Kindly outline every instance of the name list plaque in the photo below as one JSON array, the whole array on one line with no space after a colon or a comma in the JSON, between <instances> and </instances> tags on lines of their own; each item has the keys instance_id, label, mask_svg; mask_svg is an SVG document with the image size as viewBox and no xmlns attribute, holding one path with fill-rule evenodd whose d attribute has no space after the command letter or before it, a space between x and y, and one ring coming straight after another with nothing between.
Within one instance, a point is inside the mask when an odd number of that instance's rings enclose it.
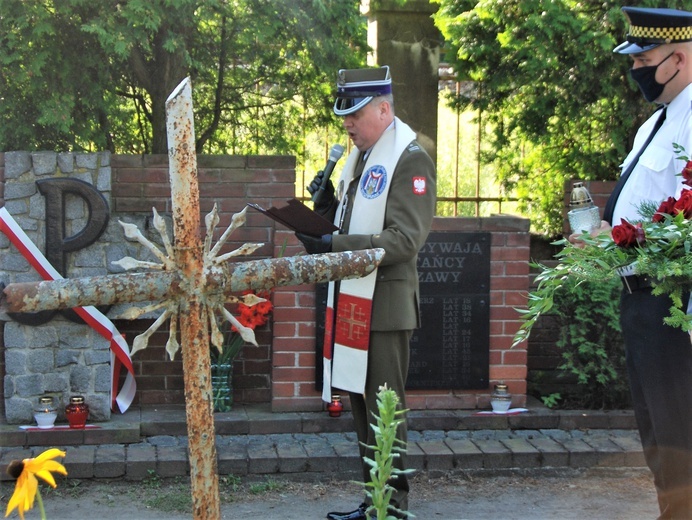
<instances>
[{"instance_id":1,"label":"name list plaque","mask_svg":"<svg viewBox=\"0 0 692 520\"><path fill-rule=\"evenodd\" d=\"M410 342L411 350L407 389L487 389L489 384L490 241L491 233L431 232L418 257L418 272L421 296L420 306L421 310L422 328L415 331Z\"/></svg>"}]
</instances>

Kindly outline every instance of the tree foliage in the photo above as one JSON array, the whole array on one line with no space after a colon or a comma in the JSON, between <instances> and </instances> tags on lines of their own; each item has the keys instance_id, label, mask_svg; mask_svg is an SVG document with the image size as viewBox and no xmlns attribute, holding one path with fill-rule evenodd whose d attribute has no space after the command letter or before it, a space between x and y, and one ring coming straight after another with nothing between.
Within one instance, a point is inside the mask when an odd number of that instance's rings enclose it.
<instances>
[{"instance_id":1,"label":"tree foliage","mask_svg":"<svg viewBox=\"0 0 692 520\"><path fill-rule=\"evenodd\" d=\"M446 60L452 64L460 80L468 83L469 87L449 100L457 107L479 109L493 128L491 152L484 159L494 164L502 184L517 195L531 218L535 230L550 235L559 234L562 228L562 197L565 180L572 178L588 180L615 180L619 173L619 164L630 147L637 128L654 109L644 102L636 87L629 79L630 60L611 51L623 39L627 29L625 17L621 12L622 3L608 0L436 0L441 5L434 20L447 40ZM654 6L662 3L644 0L637 4Z\"/></svg>"},{"instance_id":2,"label":"tree foliage","mask_svg":"<svg viewBox=\"0 0 692 520\"><path fill-rule=\"evenodd\" d=\"M364 65L366 49L366 23L359 11L359 0L292 0L286 3L267 0L0 0L0 150L69 149L106 149L123 153L166 153L165 99L186 75L192 78L196 122L197 151L209 153L298 153L301 149L306 130L335 123L330 111L334 81L338 68Z\"/></svg>"}]
</instances>

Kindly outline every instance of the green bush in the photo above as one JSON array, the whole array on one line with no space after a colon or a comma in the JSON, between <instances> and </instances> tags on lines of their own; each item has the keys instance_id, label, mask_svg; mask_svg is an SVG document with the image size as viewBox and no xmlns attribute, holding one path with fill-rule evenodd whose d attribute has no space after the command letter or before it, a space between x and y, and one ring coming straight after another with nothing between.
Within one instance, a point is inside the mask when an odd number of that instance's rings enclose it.
<instances>
[{"instance_id":1,"label":"green bush","mask_svg":"<svg viewBox=\"0 0 692 520\"><path fill-rule=\"evenodd\" d=\"M605 409L629 408L630 404L630 396L626 370L624 344L619 323L619 304L621 284L618 278L604 283L589 283L569 284L557 295L554 308L559 330L559 337L556 345L562 349L563 362L558 368L575 377L578 390L563 392L560 406L568 408Z\"/></svg>"}]
</instances>

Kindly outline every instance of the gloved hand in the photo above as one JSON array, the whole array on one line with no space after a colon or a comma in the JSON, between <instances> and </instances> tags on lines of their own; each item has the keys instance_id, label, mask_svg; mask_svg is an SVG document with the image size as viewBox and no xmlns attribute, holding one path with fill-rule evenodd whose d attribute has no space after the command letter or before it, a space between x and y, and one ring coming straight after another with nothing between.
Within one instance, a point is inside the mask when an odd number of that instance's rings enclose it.
<instances>
[{"instance_id":1,"label":"gloved hand","mask_svg":"<svg viewBox=\"0 0 692 520\"><path fill-rule=\"evenodd\" d=\"M318 202L313 209L320 214L324 214L333 204L335 200L335 192L333 184L331 180L327 180L323 191ZM308 192L312 196L318 191L323 181L324 173L321 169L307 187Z\"/></svg>"},{"instance_id":2,"label":"gloved hand","mask_svg":"<svg viewBox=\"0 0 692 520\"><path fill-rule=\"evenodd\" d=\"M302 233L296 232L296 236L303 244L306 251L310 254L318 254L331 252L332 248L332 234L326 234L319 237L308 235Z\"/></svg>"}]
</instances>

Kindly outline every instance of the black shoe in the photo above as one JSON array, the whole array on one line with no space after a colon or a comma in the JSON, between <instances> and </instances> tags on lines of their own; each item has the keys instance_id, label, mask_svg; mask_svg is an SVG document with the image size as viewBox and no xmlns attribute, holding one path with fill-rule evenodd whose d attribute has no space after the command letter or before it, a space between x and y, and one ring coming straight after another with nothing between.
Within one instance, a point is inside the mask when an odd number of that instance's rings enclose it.
<instances>
[{"instance_id":1,"label":"black shoe","mask_svg":"<svg viewBox=\"0 0 692 520\"><path fill-rule=\"evenodd\" d=\"M367 520L368 516L366 514L367 508L368 506L363 502L356 510L349 512L329 512L326 518L330 520Z\"/></svg>"}]
</instances>

